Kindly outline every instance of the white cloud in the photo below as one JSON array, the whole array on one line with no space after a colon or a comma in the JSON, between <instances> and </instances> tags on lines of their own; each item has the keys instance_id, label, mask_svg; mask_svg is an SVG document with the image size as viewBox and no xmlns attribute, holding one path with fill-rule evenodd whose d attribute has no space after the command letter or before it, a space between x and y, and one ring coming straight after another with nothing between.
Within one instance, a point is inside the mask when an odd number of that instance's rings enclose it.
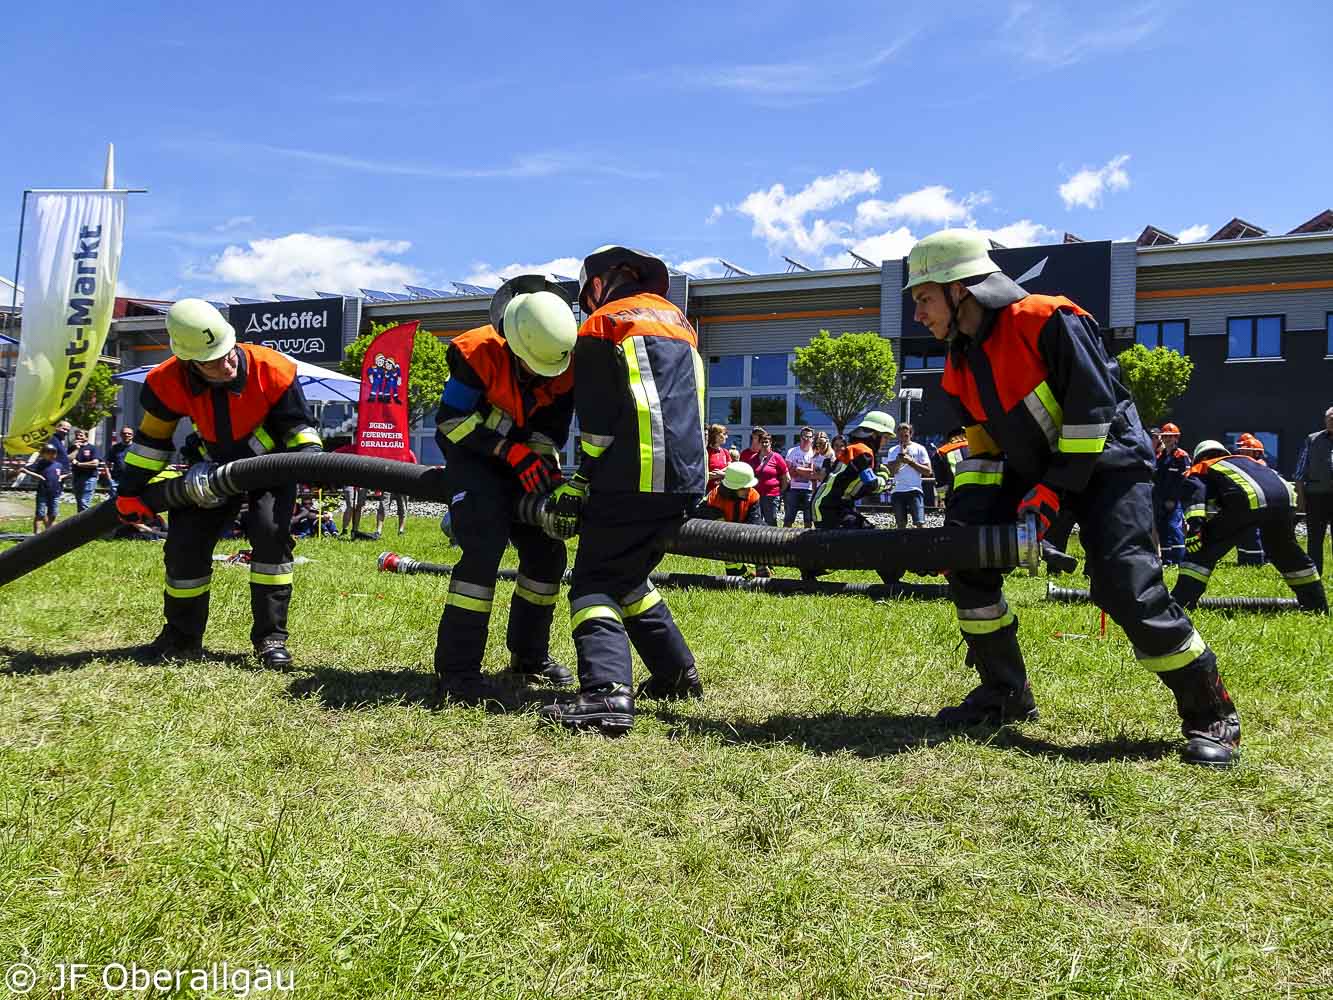
<instances>
[{"instance_id":1,"label":"white cloud","mask_svg":"<svg viewBox=\"0 0 1333 1000\"><path fill-rule=\"evenodd\" d=\"M725 276L725 269L717 257L701 257L678 262L668 262L669 267L686 273L697 278L712 278Z\"/></svg>"},{"instance_id":2,"label":"white cloud","mask_svg":"<svg viewBox=\"0 0 1333 1000\"><path fill-rule=\"evenodd\" d=\"M979 228L984 235L1005 247L1015 247L1044 244L1055 242L1062 237L1061 231L1053 229L1027 219L1023 219L996 229Z\"/></svg>"},{"instance_id":3,"label":"white cloud","mask_svg":"<svg viewBox=\"0 0 1333 1000\"><path fill-rule=\"evenodd\" d=\"M496 268L484 262L475 263L471 272L463 281L485 287L496 288L506 280L520 274L535 274L558 275L566 277L577 277L582 263L582 258L570 257L558 257L542 263L532 264L512 263L504 267Z\"/></svg>"},{"instance_id":4,"label":"white cloud","mask_svg":"<svg viewBox=\"0 0 1333 1000\"><path fill-rule=\"evenodd\" d=\"M989 202L989 193L971 193L960 199L953 198L951 189L943 185L930 185L902 195L892 201L868 199L859 203L856 210L856 224L859 229L901 220L942 225L970 219L974 208Z\"/></svg>"},{"instance_id":5,"label":"white cloud","mask_svg":"<svg viewBox=\"0 0 1333 1000\"><path fill-rule=\"evenodd\" d=\"M406 283L420 283L421 277L417 268L390 258L405 254L412 246L408 241L374 240L357 241L338 237L305 233L293 233L281 237L251 241L245 246L229 245L204 268L191 270L190 277L196 281L206 280L222 284L226 290L217 294L266 297L276 292L295 294L313 294L316 290L354 294L361 287L396 289Z\"/></svg>"},{"instance_id":6,"label":"white cloud","mask_svg":"<svg viewBox=\"0 0 1333 1000\"><path fill-rule=\"evenodd\" d=\"M711 211L705 220L705 225L711 225L717 222L722 216L724 212L723 208L721 204L714 204Z\"/></svg>"},{"instance_id":7,"label":"white cloud","mask_svg":"<svg viewBox=\"0 0 1333 1000\"><path fill-rule=\"evenodd\" d=\"M868 55L844 51L829 51L807 58L768 63L733 64L716 67L685 67L675 70L674 75L684 86L703 87L739 93L762 103L773 104L801 103L866 87L876 80L883 66L892 60L913 37L908 33Z\"/></svg>"},{"instance_id":8,"label":"white cloud","mask_svg":"<svg viewBox=\"0 0 1333 1000\"><path fill-rule=\"evenodd\" d=\"M1059 194L1067 210L1078 206L1091 209L1099 207L1104 193L1129 188L1130 181L1125 165L1130 158L1129 154L1120 154L1109 161L1099 169L1083 168L1059 186Z\"/></svg>"},{"instance_id":9,"label":"white cloud","mask_svg":"<svg viewBox=\"0 0 1333 1000\"><path fill-rule=\"evenodd\" d=\"M919 237L904 226L895 229L863 238L850 245L848 249L873 262L878 263L884 260L897 259L906 256ZM854 266L855 262L845 250L844 252L824 257L824 266L830 268L844 268Z\"/></svg>"},{"instance_id":10,"label":"white cloud","mask_svg":"<svg viewBox=\"0 0 1333 1000\"><path fill-rule=\"evenodd\" d=\"M1070 66L1086 59L1122 52L1137 47L1157 31L1167 18L1162 3L1151 1L1124 8L1113 5L1080 6L1076 11L1056 2L1021 0L1012 4L1000 32L999 45L1037 69L1050 70Z\"/></svg>"},{"instance_id":11,"label":"white cloud","mask_svg":"<svg viewBox=\"0 0 1333 1000\"><path fill-rule=\"evenodd\" d=\"M807 216L841 205L860 194L871 193L879 189L880 179L875 170L855 171L842 170L834 174L819 177L797 192L788 194L784 184L776 183L766 190L750 192L736 208L739 212L752 218L752 234L764 239L771 250L792 249L815 255L834 244L847 245L846 235L852 227L846 222L817 218L807 223Z\"/></svg>"},{"instance_id":12,"label":"white cloud","mask_svg":"<svg viewBox=\"0 0 1333 1000\"><path fill-rule=\"evenodd\" d=\"M1179 233L1178 237L1179 243L1190 243L1202 241L1210 234L1212 227L1206 224L1197 224L1186 227Z\"/></svg>"},{"instance_id":13,"label":"white cloud","mask_svg":"<svg viewBox=\"0 0 1333 1000\"><path fill-rule=\"evenodd\" d=\"M247 216L234 216L213 227L215 232L224 232L235 229L253 225L256 221L254 216L245 215Z\"/></svg>"}]
</instances>

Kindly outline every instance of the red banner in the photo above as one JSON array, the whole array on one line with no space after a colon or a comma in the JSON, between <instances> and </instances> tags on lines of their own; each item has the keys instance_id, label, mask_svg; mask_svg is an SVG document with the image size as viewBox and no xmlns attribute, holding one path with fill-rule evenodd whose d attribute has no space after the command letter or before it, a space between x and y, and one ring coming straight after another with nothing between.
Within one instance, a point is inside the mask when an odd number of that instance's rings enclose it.
<instances>
[{"instance_id":1,"label":"red banner","mask_svg":"<svg viewBox=\"0 0 1333 1000\"><path fill-rule=\"evenodd\" d=\"M408 406L408 381L414 339L419 323L415 321L390 328L371 341L363 360L356 435L353 448L356 454L402 461L412 461L410 450L410 428Z\"/></svg>"}]
</instances>

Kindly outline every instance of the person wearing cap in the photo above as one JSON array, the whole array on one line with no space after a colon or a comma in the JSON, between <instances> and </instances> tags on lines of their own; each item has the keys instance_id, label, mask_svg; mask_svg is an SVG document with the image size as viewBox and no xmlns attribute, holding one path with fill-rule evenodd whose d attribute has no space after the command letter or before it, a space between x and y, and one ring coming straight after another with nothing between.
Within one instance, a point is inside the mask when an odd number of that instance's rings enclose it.
<instances>
[{"instance_id":1,"label":"person wearing cap","mask_svg":"<svg viewBox=\"0 0 1333 1000\"><path fill-rule=\"evenodd\" d=\"M543 276L528 274L509 279L493 295L489 309L490 323L454 337L447 350L448 376L437 411L437 440L445 458L453 536L463 553L453 570L439 626L434 661L440 697L463 704L505 706L508 698L482 671L498 569L507 545L512 541L519 556L518 576L510 603L506 635L511 671L520 679L563 685L572 681L572 673L549 655L550 627L567 558L565 544L514 518L515 504L523 494L546 494L560 482L559 453L568 436L573 410L574 369L571 364L577 331L569 292Z\"/></svg>"},{"instance_id":2,"label":"person wearing cap","mask_svg":"<svg viewBox=\"0 0 1333 1000\"><path fill-rule=\"evenodd\" d=\"M632 728L636 697L668 699L702 696L703 689L691 651L649 575L664 555L663 535L679 526L705 492L704 371L693 326L668 298L669 276L665 263L653 254L610 244L590 253L581 267L579 301L587 317L580 328L576 350L575 406L581 433L579 470L551 496L558 533L569 535L582 528L569 591L571 626L577 655L580 692L574 700L545 706L538 713L546 723L616 735ZM634 692L631 643L651 674Z\"/></svg>"},{"instance_id":3,"label":"person wearing cap","mask_svg":"<svg viewBox=\"0 0 1333 1000\"><path fill-rule=\"evenodd\" d=\"M873 529L873 525L857 509L857 501L885 492L892 484L892 475L886 466L877 464L879 452L895 434L896 423L893 417L882 411L869 411L849 434L850 442L836 452L831 466L816 491L812 501L813 526L815 530L848 529ZM898 580L902 574L898 571L881 571L880 576L887 584ZM803 568L801 578L808 581L817 579L821 571Z\"/></svg>"},{"instance_id":4,"label":"person wearing cap","mask_svg":"<svg viewBox=\"0 0 1333 1000\"><path fill-rule=\"evenodd\" d=\"M906 288L915 302L915 319L949 347L942 384L966 429L971 457L959 464L947 511L947 523L967 525L1006 523L1031 517L1042 537L1063 508L1072 511L1079 526L1094 600L1126 631L1140 665L1156 674L1174 695L1186 741L1182 758L1190 763L1224 767L1239 759L1240 722L1218 673L1214 654L1166 589L1152 536L1154 455L1134 405L1105 351L1097 322L1081 307L1063 296L1031 295L1003 274L991 258L986 236L972 230L944 230L920 240L908 255ZM999 570L950 572L949 583L970 662L981 682L961 703L938 713L942 725L965 726L1032 719L1038 715L1017 636L1017 617L1005 601Z\"/></svg>"},{"instance_id":5,"label":"person wearing cap","mask_svg":"<svg viewBox=\"0 0 1333 1000\"><path fill-rule=\"evenodd\" d=\"M760 526L765 523L760 512L760 496L755 487L758 481L753 469L746 463L737 461L726 465L721 481L705 496L691 516L701 519L716 520ZM729 576L751 576L748 566L741 564L731 564L724 567L725 574Z\"/></svg>"},{"instance_id":6,"label":"person wearing cap","mask_svg":"<svg viewBox=\"0 0 1333 1000\"><path fill-rule=\"evenodd\" d=\"M1328 603L1317 568L1295 538L1295 487L1265 465L1249 456L1230 453L1224 444L1208 439L1196 446L1186 483L1187 558L1182 564L1171 596L1184 608L1194 608L1206 590L1214 567L1227 553L1257 532L1270 561L1277 567L1303 610L1328 614Z\"/></svg>"},{"instance_id":7,"label":"person wearing cap","mask_svg":"<svg viewBox=\"0 0 1333 1000\"><path fill-rule=\"evenodd\" d=\"M1156 449L1153 496L1155 520L1161 552L1161 559L1164 564L1177 565L1184 559L1184 526L1183 511L1184 479L1191 465L1189 453L1179 447L1180 429L1175 423L1166 423L1159 429Z\"/></svg>"},{"instance_id":8,"label":"person wearing cap","mask_svg":"<svg viewBox=\"0 0 1333 1000\"><path fill-rule=\"evenodd\" d=\"M1246 532L1236 543L1237 565L1262 566L1267 560L1259 528L1257 526ZM1267 467L1264 447L1261 441L1251 433L1245 432L1237 436L1235 454L1251 459L1260 465Z\"/></svg>"},{"instance_id":9,"label":"person wearing cap","mask_svg":"<svg viewBox=\"0 0 1333 1000\"><path fill-rule=\"evenodd\" d=\"M322 445L291 358L257 344L237 343L234 329L214 306L200 299L183 299L170 306L166 323L173 356L148 372L139 400L145 414L124 457L125 469L118 482L117 512L129 524L151 521L154 513L139 497L146 485L165 469L173 454L173 438L178 422L188 417L209 462L219 463L281 451L321 451ZM213 550L223 527L233 521L246 497L235 497L209 508L184 508L171 513L164 553L166 577L164 599L165 628L140 654L149 661L200 656L208 616ZM257 656L268 668L290 668L287 619L293 584L293 545L289 530L296 492L295 484L250 492L246 527L253 554L249 569L252 618L251 640Z\"/></svg>"}]
</instances>

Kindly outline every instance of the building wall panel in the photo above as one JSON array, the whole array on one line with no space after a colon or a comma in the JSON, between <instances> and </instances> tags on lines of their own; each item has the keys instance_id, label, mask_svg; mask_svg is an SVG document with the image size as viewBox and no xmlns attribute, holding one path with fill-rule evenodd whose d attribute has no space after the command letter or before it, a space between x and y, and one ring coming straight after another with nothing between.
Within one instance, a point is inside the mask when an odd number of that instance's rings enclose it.
<instances>
[{"instance_id":1,"label":"building wall panel","mask_svg":"<svg viewBox=\"0 0 1333 1000\"><path fill-rule=\"evenodd\" d=\"M1324 330L1326 314L1333 310L1333 288L1304 291L1195 296L1181 298L1141 299L1137 302L1136 321L1188 319L1190 337L1225 336L1228 316L1285 315L1287 330Z\"/></svg>"}]
</instances>

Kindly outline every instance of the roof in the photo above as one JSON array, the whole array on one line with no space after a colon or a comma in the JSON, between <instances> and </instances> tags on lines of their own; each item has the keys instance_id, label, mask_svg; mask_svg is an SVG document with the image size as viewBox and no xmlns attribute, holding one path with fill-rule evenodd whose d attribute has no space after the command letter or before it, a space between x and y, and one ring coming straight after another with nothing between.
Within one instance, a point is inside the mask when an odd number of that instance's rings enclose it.
<instances>
[{"instance_id":1,"label":"roof","mask_svg":"<svg viewBox=\"0 0 1333 1000\"><path fill-rule=\"evenodd\" d=\"M1229 222L1208 238L1207 242L1212 242L1248 238L1267 236L1267 231L1244 220L1234 216Z\"/></svg>"},{"instance_id":2,"label":"roof","mask_svg":"<svg viewBox=\"0 0 1333 1000\"><path fill-rule=\"evenodd\" d=\"M1137 245L1141 247L1149 247L1163 245L1175 244L1179 242L1177 237L1149 224L1144 229L1136 240Z\"/></svg>"},{"instance_id":3,"label":"roof","mask_svg":"<svg viewBox=\"0 0 1333 1000\"><path fill-rule=\"evenodd\" d=\"M1288 235L1295 235L1333 231L1333 210L1325 210L1298 226L1289 231Z\"/></svg>"}]
</instances>

